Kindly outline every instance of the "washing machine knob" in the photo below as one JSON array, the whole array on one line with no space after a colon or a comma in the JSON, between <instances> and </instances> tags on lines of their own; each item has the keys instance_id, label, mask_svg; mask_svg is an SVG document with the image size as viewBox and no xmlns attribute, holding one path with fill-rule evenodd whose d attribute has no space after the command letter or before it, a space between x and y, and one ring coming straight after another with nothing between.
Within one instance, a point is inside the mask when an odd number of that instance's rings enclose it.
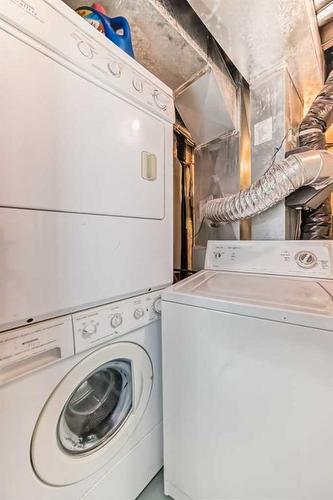
<instances>
[{"instance_id":1,"label":"washing machine knob","mask_svg":"<svg viewBox=\"0 0 333 500\"><path fill-rule=\"evenodd\" d=\"M144 315L144 309L141 307L140 307L136 309L135 310L133 314L134 318L138 320L139 319L141 319Z\"/></svg>"},{"instance_id":2,"label":"washing machine knob","mask_svg":"<svg viewBox=\"0 0 333 500\"><path fill-rule=\"evenodd\" d=\"M113 328L117 328L118 327L122 324L123 320L122 315L119 313L117 313L112 316L110 323Z\"/></svg>"},{"instance_id":3,"label":"washing machine knob","mask_svg":"<svg viewBox=\"0 0 333 500\"><path fill-rule=\"evenodd\" d=\"M97 326L94 324L89 324L84 327L82 331L82 335L84 338L88 338L95 334L97 331Z\"/></svg>"},{"instance_id":4,"label":"washing machine knob","mask_svg":"<svg viewBox=\"0 0 333 500\"><path fill-rule=\"evenodd\" d=\"M296 254L296 255L295 259L297 263L298 266L305 269L310 269L316 266L318 261L317 256L313 253L309 251L301 251Z\"/></svg>"},{"instance_id":5,"label":"washing machine knob","mask_svg":"<svg viewBox=\"0 0 333 500\"><path fill-rule=\"evenodd\" d=\"M161 298L159 297L156 299L155 300L153 304L153 308L154 310L157 314L161 314L161 310L162 306L161 305Z\"/></svg>"}]
</instances>

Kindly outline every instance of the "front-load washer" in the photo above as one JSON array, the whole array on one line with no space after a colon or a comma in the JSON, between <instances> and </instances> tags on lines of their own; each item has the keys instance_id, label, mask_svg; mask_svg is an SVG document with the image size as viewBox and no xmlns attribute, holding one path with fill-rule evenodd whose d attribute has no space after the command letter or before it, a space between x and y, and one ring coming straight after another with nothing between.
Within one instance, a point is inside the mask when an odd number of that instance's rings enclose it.
<instances>
[{"instance_id":1,"label":"front-load washer","mask_svg":"<svg viewBox=\"0 0 333 500\"><path fill-rule=\"evenodd\" d=\"M174 104L172 91L60 0L36 0L30 1L0 0L0 17L1 96L6 96L2 101L0 128L0 255L0 331L59 316L164 287L172 282L172 200Z\"/></svg>"},{"instance_id":2,"label":"front-load washer","mask_svg":"<svg viewBox=\"0 0 333 500\"><path fill-rule=\"evenodd\" d=\"M164 473L166 493L176 500L328 500L333 498L333 265L333 244L325 241L235 242L209 242L206 257L205 270L165 291L162 303L163 391L164 415Z\"/></svg>"},{"instance_id":3,"label":"front-load washer","mask_svg":"<svg viewBox=\"0 0 333 500\"><path fill-rule=\"evenodd\" d=\"M1 403L0 492L1 500L79 500L134 500L162 466L162 429L160 327L159 310L160 292L149 294L35 324L0 334L0 399Z\"/></svg>"}]
</instances>

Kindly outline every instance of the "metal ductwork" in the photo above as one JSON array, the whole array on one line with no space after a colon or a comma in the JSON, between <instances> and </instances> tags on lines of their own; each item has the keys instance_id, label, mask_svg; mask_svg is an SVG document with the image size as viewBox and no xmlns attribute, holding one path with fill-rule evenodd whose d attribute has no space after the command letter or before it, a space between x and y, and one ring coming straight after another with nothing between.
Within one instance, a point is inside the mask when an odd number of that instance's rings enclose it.
<instances>
[{"instance_id":1,"label":"metal ductwork","mask_svg":"<svg viewBox=\"0 0 333 500\"><path fill-rule=\"evenodd\" d=\"M319 190L332 183L333 173L333 155L325 151L326 147L325 131L333 123L333 70L329 76L322 90L312 104L299 129L299 137L300 147L311 149L291 156L279 163L273 163L265 173L248 189L235 194L207 202L204 209L204 216L209 220L215 223L225 223L255 216L269 209L303 186L312 186ZM302 239L326 239L330 238L331 214L330 204L327 200L320 208L303 214Z\"/></svg>"},{"instance_id":2,"label":"metal ductwork","mask_svg":"<svg viewBox=\"0 0 333 500\"><path fill-rule=\"evenodd\" d=\"M265 174L247 189L236 194L230 195L217 199L208 201L204 208L204 217L214 223L227 223L255 216L272 207L296 190L305 185L311 185L317 187L325 185L329 179L333 176L333 155L325 151L308 151L292 155L282 162L272 165Z\"/></svg>"},{"instance_id":3,"label":"metal ductwork","mask_svg":"<svg viewBox=\"0 0 333 500\"><path fill-rule=\"evenodd\" d=\"M316 0L314 1L315 9L317 14L317 18L318 26L321 27L325 25L330 22L333 18L333 1L331 0Z\"/></svg>"},{"instance_id":4,"label":"metal ductwork","mask_svg":"<svg viewBox=\"0 0 333 500\"><path fill-rule=\"evenodd\" d=\"M180 115L197 146L210 142L224 135L233 131L237 128L236 117L236 87L232 82L231 78L222 80L211 65L203 71L189 82L184 85L175 92L175 105ZM234 99L229 98L234 95Z\"/></svg>"},{"instance_id":5,"label":"metal ductwork","mask_svg":"<svg viewBox=\"0 0 333 500\"><path fill-rule=\"evenodd\" d=\"M111 2L101 1L111 17L126 16L131 26L134 49L136 60L174 90L176 108L197 145L208 142L237 129L237 89L219 49L212 36L188 3L175 0L118 0ZM91 5L94 0L63 0L74 9L83 4Z\"/></svg>"}]
</instances>

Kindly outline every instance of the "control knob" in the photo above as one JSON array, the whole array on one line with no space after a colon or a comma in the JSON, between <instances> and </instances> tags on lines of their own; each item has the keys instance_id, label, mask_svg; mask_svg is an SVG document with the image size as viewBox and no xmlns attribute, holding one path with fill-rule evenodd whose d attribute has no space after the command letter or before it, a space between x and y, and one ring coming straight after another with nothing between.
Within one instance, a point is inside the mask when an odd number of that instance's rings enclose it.
<instances>
[{"instance_id":1,"label":"control knob","mask_svg":"<svg viewBox=\"0 0 333 500\"><path fill-rule=\"evenodd\" d=\"M161 301L161 297L156 298L153 304L153 308L154 310L157 314L161 314L161 307L162 309Z\"/></svg>"},{"instance_id":2,"label":"control knob","mask_svg":"<svg viewBox=\"0 0 333 500\"><path fill-rule=\"evenodd\" d=\"M159 108L164 111L168 108L167 107L168 102L167 97L163 94L156 90L155 90L153 94L154 99L157 106Z\"/></svg>"},{"instance_id":3,"label":"control knob","mask_svg":"<svg viewBox=\"0 0 333 500\"><path fill-rule=\"evenodd\" d=\"M140 307L136 309L135 310L133 314L135 319L141 319L144 315L144 309L141 307Z\"/></svg>"},{"instance_id":4,"label":"control knob","mask_svg":"<svg viewBox=\"0 0 333 500\"><path fill-rule=\"evenodd\" d=\"M119 78L121 75L121 68L118 62L114 61L109 63L108 64L108 68L111 74L117 78Z\"/></svg>"},{"instance_id":5,"label":"control knob","mask_svg":"<svg viewBox=\"0 0 333 500\"><path fill-rule=\"evenodd\" d=\"M94 324L91 324L84 326L82 330L82 335L84 338L88 338L95 334L97 330L97 326Z\"/></svg>"},{"instance_id":6,"label":"control knob","mask_svg":"<svg viewBox=\"0 0 333 500\"><path fill-rule=\"evenodd\" d=\"M143 81L138 78L134 78L132 81L133 86L136 91L142 93L143 91Z\"/></svg>"},{"instance_id":7,"label":"control knob","mask_svg":"<svg viewBox=\"0 0 333 500\"><path fill-rule=\"evenodd\" d=\"M112 316L110 323L113 328L117 328L118 327L122 324L123 320L122 315L119 313L117 313Z\"/></svg>"},{"instance_id":8,"label":"control knob","mask_svg":"<svg viewBox=\"0 0 333 500\"><path fill-rule=\"evenodd\" d=\"M93 51L91 47L86 42L82 41L80 41L77 46L81 54L86 57L90 59L93 57Z\"/></svg>"},{"instance_id":9,"label":"control knob","mask_svg":"<svg viewBox=\"0 0 333 500\"><path fill-rule=\"evenodd\" d=\"M317 262L317 258L315 254L309 251L302 251L298 252L295 258L298 265L299 266L305 269L310 269L316 266Z\"/></svg>"}]
</instances>

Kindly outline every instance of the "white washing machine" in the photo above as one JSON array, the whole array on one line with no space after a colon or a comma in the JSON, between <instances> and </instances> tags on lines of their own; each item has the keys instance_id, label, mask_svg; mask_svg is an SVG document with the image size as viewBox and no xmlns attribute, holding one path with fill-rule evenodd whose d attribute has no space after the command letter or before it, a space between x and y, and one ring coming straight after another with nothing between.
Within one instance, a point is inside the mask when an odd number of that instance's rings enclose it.
<instances>
[{"instance_id":1,"label":"white washing machine","mask_svg":"<svg viewBox=\"0 0 333 500\"><path fill-rule=\"evenodd\" d=\"M210 242L207 249L205 270L165 291L162 304L162 323L165 492L176 500L331 500L333 496L333 243L323 241L252 242Z\"/></svg>"},{"instance_id":2,"label":"white washing machine","mask_svg":"<svg viewBox=\"0 0 333 500\"><path fill-rule=\"evenodd\" d=\"M1 403L0 492L1 500L79 500L134 500L162 466L162 433L160 315L160 292L148 294L6 332L0 335L0 399Z\"/></svg>"},{"instance_id":3,"label":"white washing machine","mask_svg":"<svg viewBox=\"0 0 333 500\"><path fill-rule=\"evenodd\" d=\"M2 105L0 127L0 256L0 331L13 328L164 287L172 282L172 220L173 132L174 108L172 91L139 64L106 38L60 0L0 0L0 44Z\"/></svg>"}]
</instances>

